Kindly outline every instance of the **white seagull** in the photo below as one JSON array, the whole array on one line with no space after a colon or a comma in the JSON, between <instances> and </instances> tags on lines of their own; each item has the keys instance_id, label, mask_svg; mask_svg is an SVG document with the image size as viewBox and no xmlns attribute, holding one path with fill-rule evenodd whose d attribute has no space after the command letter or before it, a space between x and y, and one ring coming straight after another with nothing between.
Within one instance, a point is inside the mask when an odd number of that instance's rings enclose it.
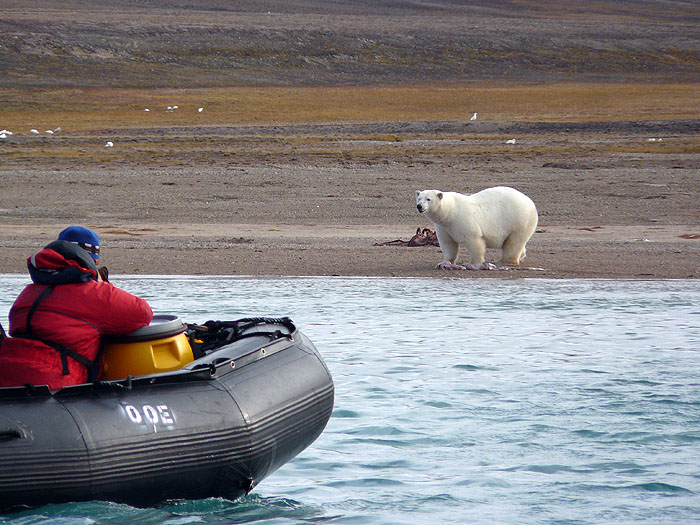
<instances>
[{"instance_id":1,"label":"white seagull","mask_svg":"<svg viewBox=\"0 0 700 525\"><path fill-rule=\"evenodd\" d=\"M50 134L54 134L54 131L52 130L46 130L45 133Z\"/></svg>"},{"instance_id":2,"label":"white seagull","mask_svg":"<svg viewBox=\"0 0 700 525\"><path fill-rule=\"evenodd\" d=\"M203 112L204 108L203 107L199 107L201 108L198 108L198 112L201 112L199 113Z\"/></svg>"},{"instance_id":3,"label":"white seagull","mask_svg":"<svg viewBox=\"0 0 700 525\"><path fill-rule=\"evenodd\" d=\"M145 112L149 112L151 110L147 108L144 109Z\"/></svg>"},{"instance_id":4,"label":"white seagull","mask_svg":"<svg viewBox=\"0 0 700 525\"><path fill-rule=\"evenodd\" d=\"M477 112L474 112L474 113L470 119L472 121L476 121L477 119Z\"/></svg>"},{"instance_id":5,"label":"white seagull","mask_svg":"<svg viewBox=\"0 0 700 525\"><path fill-rule=\"evenodd\" d=\"M105 147L113 147L113 142L109 141L107 141L105 145Z\"/></svg>"},{"instance_id":6,"label":"white seagull","mask_svg":"<svg viewBox=\"0 0 700 525\"><path fill-rule=\"evenodd\" d=\"M30 133L35 134L39 134L39 131L36 129L30 129Z\"/></svg>"},{"instance_id":7,"label":"white seagull","mask_svg":"<svg viewBox=\"0 0 700 525\"><path fill-rule=\"evenodd\" d=\"M506 141L506 144L514 144L516 143L516 139L512 138L514 139L510 139Z\"/></svg>"}]
</instances>

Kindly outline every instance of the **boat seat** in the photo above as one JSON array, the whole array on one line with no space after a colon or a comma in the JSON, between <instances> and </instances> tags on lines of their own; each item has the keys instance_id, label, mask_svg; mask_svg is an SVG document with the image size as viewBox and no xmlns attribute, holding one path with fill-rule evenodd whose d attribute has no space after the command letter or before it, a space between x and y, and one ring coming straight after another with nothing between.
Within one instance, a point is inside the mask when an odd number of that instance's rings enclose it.
<instances>
[{"instance_id":1,"label":"boat seat","mask_svg":"<svg viewBox=\"0 0 700 525\"><path fill-rule=\"evenodd\" d=\"M123 379L129 376L138 376L170 371L179 369L194 360L193 353L186 332L187 326L179 317L172 315L154 315L153 319L150 324L129 334L111 337L106 341L103 356L103 367L102 380L109 380Z\"/></svg>"}]
</instances>

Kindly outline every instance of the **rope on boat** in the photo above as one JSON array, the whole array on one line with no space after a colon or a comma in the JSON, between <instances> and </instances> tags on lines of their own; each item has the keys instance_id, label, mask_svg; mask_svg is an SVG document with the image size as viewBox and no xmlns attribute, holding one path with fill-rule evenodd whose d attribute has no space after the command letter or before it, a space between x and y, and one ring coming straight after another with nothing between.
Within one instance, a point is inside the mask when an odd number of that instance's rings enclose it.
<instances>
[{"instance_id":1,"label":"rope on boat","mask_svg":"<svg viewBox=\"0 0 700 525\"><path fill-rule=\"evenodd\" d=\"M292 321L289 317L274 318L270 317L253 317L230 321L208 321L202 325L188 324L188 337L196 360L211 351L220 347L248 337L267 336L273 341L284 337L291 339L296 328ZM267 331L250 331L251 329L261 325L281 325L287 329L287 333L281 330Z\"/></svg>"}]
</instances>

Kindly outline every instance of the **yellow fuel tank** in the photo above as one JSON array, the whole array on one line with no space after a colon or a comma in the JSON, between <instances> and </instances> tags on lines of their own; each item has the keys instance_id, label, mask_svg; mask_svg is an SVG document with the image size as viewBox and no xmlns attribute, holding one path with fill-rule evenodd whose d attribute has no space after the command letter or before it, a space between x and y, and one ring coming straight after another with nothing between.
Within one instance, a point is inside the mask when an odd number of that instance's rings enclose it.
<instances>
[{"instance_id":1,"label":"yellow fuel tank","mask_svg":"<svg viewBox=\"0 0 700 525\"><path fill-rule=\"evenodd\" d=\"M121 379L130 376L139 376L175 370L193 361L193 353L186 334L186 326L177 316L163 315L155 315L150 325L126 335L115 337L106 342L103 355L103 372L101 378L105 380Z\"/></svg>"}]
</instances>

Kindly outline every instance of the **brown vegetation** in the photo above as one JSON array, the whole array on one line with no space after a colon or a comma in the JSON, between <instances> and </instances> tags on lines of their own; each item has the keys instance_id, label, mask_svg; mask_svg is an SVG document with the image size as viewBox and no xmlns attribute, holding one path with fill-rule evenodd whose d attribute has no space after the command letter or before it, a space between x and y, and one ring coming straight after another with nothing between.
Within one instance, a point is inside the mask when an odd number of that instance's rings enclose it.
<instances>
[{"instance_id":1,"label":"brown vegetation","mask_svg":"<svg viewBox=\"0 0 700 525\"><path fill-rule=\"evenodd\" d=\"M410 87L389 87L243 88L178 89L160 90L91 88L75 89L1 90L0 118L6 128L26 133L29 129L61 123L64 131L79 132L100 130L111 131L126 128L190 128L215 126L296 124L433 121L448 120L467 121L474 111L479 111L480 121L564 122L693 119L700 115L700 91L697 84L569 84L512 86ZM178 105L178 111L167 111L167 106Z\"/></svg>"}]
</instances>

